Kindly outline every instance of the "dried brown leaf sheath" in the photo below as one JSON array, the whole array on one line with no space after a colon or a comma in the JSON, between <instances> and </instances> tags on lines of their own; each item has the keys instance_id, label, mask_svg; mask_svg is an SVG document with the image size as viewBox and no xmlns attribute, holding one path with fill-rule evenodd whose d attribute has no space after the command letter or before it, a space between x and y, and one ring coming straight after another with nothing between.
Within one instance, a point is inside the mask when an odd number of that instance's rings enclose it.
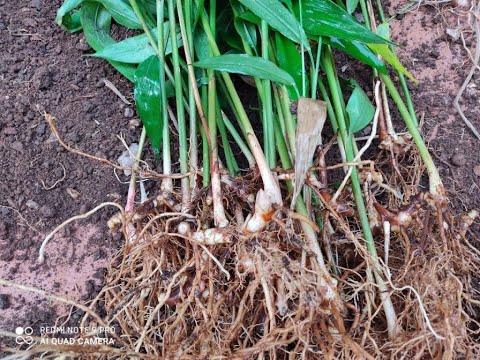
<instances>
[{"instance_id":1,"label":"dried brown leaf sheath","mask_svg":"<svg viewBox=\"0 0 480 360\"><path fill-rule=\"evenodd\" d=\"M321 144L321 133L326 119L327 107L324 101L301 97L298 101L298 119L295 142L295 167L294 194L292 200L292 207L296 200L304 183L308 167L313 157L317 145Z\"/></svg>"}]
</instances>

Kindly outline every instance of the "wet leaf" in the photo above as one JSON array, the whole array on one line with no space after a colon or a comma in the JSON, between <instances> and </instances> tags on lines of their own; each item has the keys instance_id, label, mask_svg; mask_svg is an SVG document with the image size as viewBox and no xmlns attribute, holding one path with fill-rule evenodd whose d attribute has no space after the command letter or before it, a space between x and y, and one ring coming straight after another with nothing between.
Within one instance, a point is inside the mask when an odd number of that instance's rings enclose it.
<instances>
[{"instance_id":1,"label":"wet leaf","mask_svg":"<svg viewBox=\"0 0 480 360\"><path fill-rule=\"evenodd\" d=\"M349 117L349 125L348 129L350 134L354 134L360 131L368 125L373 118L375 111L375 109L367 95L360 86L356 86L354 89L346 107L346 111Z\"/></svg>"},{"instance_id":2,"label":"wet leaf","mask_svg":"<svg viewBox=\"0 0 480 360\"><path fill-rule=\"evenodd\" d=\"M295 204L298 196L303 186L308 169L311 162L317 146L322 143L321 138L321 134L327 115L327 106L324 101L301 97L298 101L297 116L298 116L295 140L295 167L294 193L291 204Z\"/></svg>"},{"instance_id":3,"label":"wet leaf","mask_svg":"<svg viewBox=\"0 0 480 360\"><path fill-rule=\"evenodd\" d=\"M153 148L156 159L158 160L162 141L163 125L163 116L161 116L161 103L160 80L160 63L158 57L154 55L150 57L138 66L135 76L135 81L134 94L137 111L145 128Z\"/></svg>"},{"instance_id":4,"label":"wet leaf","mask_svg":"<svg viewBox=\"0 0 480 360\"><path fill-rule=\"evenodd\" d=\"M80 11L80 17L85 38L91 47L96 51L100 51L105 47L115 43L115 40L109 35L110 31L111 17L109 13L101 4L92 2L86 2L82 7ZM113 66L128 79L133 82L134 80L135 67L133 65L121 63L122 62L108 61Z\"/></svg>"},{"instance_id":5,"label":"wet leaf","mask_svg":"<svg viewBox=\"0 0 480 360\"><path fill-rule=\"evenodd\" d=\"M216 57L211 57L194 63L194 66L224 72L253 76L262 79L273 81L281 84L295 86L295 81L289 73L281 69L273 63L260 57L251 56L244 54L229 54Z\"/></svg>"},{"instance_id":6,"label":"wet leaf","mask_svg":"<svg viewBox=\"0 0 480 360\"><path fill-rule=\"evenodd\" d=\"M288 72L293 78L298 89L302 89L302 76L303 72L302 61L301 56L297 48L294 43L290 40L277 33L275 37L276 43L276 51L278 63L279 67L284 70ZM297 100L298 98L297 92L296 92L294 87L288 85L287 89L291 100ZM306 84L306 85L308 89L308 84Z\"/></svg>"},{"instance_id":7,"label":"wet leaf","mask_svg":"<svg viewBox=\"0 0 480 360\"><path fill-rule=\"evenodd\" d=\"M330 0L303 0L302 6L303 24L306 32L313 35L320 36L330 36L347 40L354 40L365 43L382 44L391 44L389 41L372 32L359 22L345 10ZM299 15L299 7L297 3L296 11Z\"/></svg>"},{"instance_id":8,"label":"wet leaf","mask_svg":"<svg viewBox=\"0 0 480 360\"><path fill-rule=\"evenodd\" d=\"M278 31L283 35L296 43L301 44L307 49L310 49L307 37L303 29L293 14L285 8L283 4L278 0L239 0L242 4L263 20L274 29Z\"/></svg>"},{"instance_id":9,"label":"wet leaf","mask_svg":"<svg viewBox=\"0 0 480 360\"><path fill-rule=\"evenodd\" d=\"M80 16L78 11L72 12L75 9L82 4L84 0L66 0L58 10L55 19L56 23L71 32L79 31L82 28L80 20Z\"/></svg>"}]
</instances>

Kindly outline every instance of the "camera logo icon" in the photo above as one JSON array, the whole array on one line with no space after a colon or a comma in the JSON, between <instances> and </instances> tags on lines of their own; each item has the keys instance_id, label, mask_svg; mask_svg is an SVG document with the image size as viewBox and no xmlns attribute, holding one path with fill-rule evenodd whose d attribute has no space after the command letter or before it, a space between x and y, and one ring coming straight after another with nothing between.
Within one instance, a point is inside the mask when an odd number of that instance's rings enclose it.
<instances>
[{"instance_id":1,"label":"camera logo icon","mask_svg":"<svg viewBox=\"0 0 480 360\"><path fill-rule=\"evenodd\" d=\"M25 344L30 345L32 344L34 340L32 336L33 332L33 331L32 327L18 327L14 330L17 336L15 339L16 343L20 345Z\"/></svg>"}]
</instances>

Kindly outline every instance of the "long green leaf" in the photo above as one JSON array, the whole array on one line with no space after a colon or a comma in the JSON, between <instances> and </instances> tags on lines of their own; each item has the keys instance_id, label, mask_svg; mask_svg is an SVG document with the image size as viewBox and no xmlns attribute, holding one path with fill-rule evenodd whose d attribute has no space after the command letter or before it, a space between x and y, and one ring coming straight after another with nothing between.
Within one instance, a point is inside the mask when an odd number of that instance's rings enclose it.
<instances>
[{"instance_id":1,"label":"long green leaf","mask_svg":"<svg viewBox=\"0 0 480 360\"><path fill-rule=\"evenodd\" d=\"M347 54L360 61L378 70L382 73L387 73L387 69L385 65L375 54L368 46L362 43L355 41L351 41L340 39L333 37L324 37L323 42L336 48L341 50Z\"/></svg>"},{"instance_id":2,"label":"long green leaf","mask_svg":"<svg viewBox=\"0 0 480 360\"><path fill-rule=\"evenodd\" d=\"M151 56L156 54L150 43L146 34L142 34L140 35L134 36L110 45L91 55L97 57L113 61L117 61L126 63L137 64L141 63ZM165 55L168 55L172 52L170 36L166 44ZM177 36L179 46L183 46L180 33L178 33ZM153 37L157 40L157 34L152 32ZM167 21L164 26L168 29L169 24Z\"/></svg>"},{"instance_id":3,"label":"long green leaf","mask_svg":"<svg viewBox=\"0 0 480 360\"><path fill-rule=\"evenodd\" d=\"M310 49L307 37L303 29L293 14L285 8L283 4L278 0L239 0L244 6L248 8L256 15L266 22L270 26L291 40L299 44L303 44L306 49Z\"/></svg>"},{"instance_id":4,"label":"long green leaf","mask_svg":"<svg viewBox=\"0 0 480 360\"><path fill-rule=\"evenodd\" d=\"M375 108L371 103L367 95L360 86L356 86L354 89L346 107L346 111L349 117L349 123L348 129L350 134L353 135L367 126L373 118L375 112Z\"/></svg>"},{"instance_id":5,"label":"long green leaf","mask_svg":"<svg viewBox=\"0 0 480 360\"><path fill-rule=\"evenodd\" d=\"M255 54L258 54L257 47L257 36L256 27L252 23L245 21L239 17L243 9L239 3L235 1L231 1L231 4L235 18L234 19L234 25L237 32L243 41L247 43L251 47Z\"/></svg>"},{"instance_id":6,"label":"long green leaf","mask_svg":"<svg viewBox=\"0 0 480 360\"><path fill-rule=\"evenodd\" d=\"M282 36L280 33L275 34L276 46L276 51L278 63L279 67L289 73L293 78L298 89L302 89L302 73L303 75L302 59L298 49L292 41ZM296 92L294 87L288 85L287 89L289 96L291 100L298 100L298 95ZM307 87L308 89L308 82Z\"/></svg>"},{"instance_id":7,"label":"long green leaf","mask_svg":"<svg viewBox=\"0 0 480 360\"><path fill-rule=\"evenodd\" d=\"M163 116L161 116L160 70L159 58L155 55L150 57L138 66L135 76L135 81L134 94L137 111L145 128L153 148L156 159L158 160L160 153L160 149L162 141L163 123Z\"/></svg>"},{"instance_id":8,"label":"long green leaf","mask_svg":"<svg viewBox=\"0 0 480 360\"><path fill-rule=\"evenodd\" d=\"M313 35L320 36L330 36L348 40L354 40L365 43L382 44L392 44L389 41L382 38L368 29L360 23L344 9L337 5L333 1L327 0L303 0L302 5L303 24L306 32ZM299 7L297 3L296 11L299 15Z\"/></svg>"},{"instance_id":9,"label":"long green leaf","mask_svg":"<svg viewBox=\"0 0 480 360\"><path fill-rule=\"evenodd\" d=\"M415 83L417 83L417 81L414 77L402 64L396 55L394 51L391 50L389 46L380 44L367 44L368 47L377 54L381 56L382 58L399 72L406 76ZM390 34L389 27L388 23L382 23L377 27L377 31L378 35L385 39L390 40Z\"/></svg>"},{"instance_id":10,"label":"long green leaf","mask_svg":"<svg viewBox=\"0 0 480 360\"><path fill-rule=\"evenodd\" d=\"M71 32L79 31L82 27L80 21L78 12L71 13L72 11L82 4L84 0L66 0L58 10L55 19L56 23Z\"/></svg>"},{"instance_id":11,"label":"long green leaf","mask_svg":"<svg viewBox=\"0 0 480 360\"><path fill-rule=\"evenodd\" d=\"M130 29L142 29L141 23L139 22L135 13L129 4L123 1L119 0L95 0L103 5L109 12L116 22Z\"/></svg>"},{"instance_id":12,"label":"long green leaf","mask_svg":"<svg viewBox=\"0 0 480 360\"><path fill-rule=\"evenodd\" d=\"M96 51L100 51L107 46L114 44L115 40L109 35L110 31L111 16L109 13L101 4L92 2L86 2L82 7L80 11L80 16L84 34L85 37L90 46ZM112 61L108 62L113 66L128 79L133 82L134 80L135 67L133 65Z\"/></svg>"},{"instance_id":13,"label":"long green leaf","mask_svg":"<svg viewBox=\"0 0 480 360\"><path fill-rule=\"evenodd\" d=\"M359 3L359 0L346 0L346 5L348 13L351 14L355 11Z\"/></svg>"},{"instance_id":14,"label":"long green leaf","mask_svg":"<svg viewBox=\"0 0 480 360\"><path fill-rule=\"evenodd\" d=\"M273 63L260 57L251 56L244 54L228 54L215 57L211 57L207 59L196 62L194 66L223 72L234 73L252 76L262 79L273 81L278 83L292 86L296 86L293 78L289 73L281 69Z\"/></svg>"}]
</instances>

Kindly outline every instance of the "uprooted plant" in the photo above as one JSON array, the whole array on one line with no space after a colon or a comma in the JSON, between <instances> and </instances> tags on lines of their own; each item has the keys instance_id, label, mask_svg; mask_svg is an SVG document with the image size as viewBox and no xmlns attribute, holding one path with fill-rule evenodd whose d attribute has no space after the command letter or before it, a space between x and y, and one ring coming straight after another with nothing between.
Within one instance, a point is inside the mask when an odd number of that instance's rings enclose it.
<instances>
[{"instance_id":1,"label":"uprooted plant","mask_svg":"<svg viewBox=\"0 0 480 360\"><path fill-rule=\"evenodd\" d=\"M144 126L136 160L140 160L146 135L164 171L159 193L135 207L135 174L143 165L134 169L126 209L110 220L111 229L122 229L126 242L111 261L105 288L89 306L92 310L100 300L105 303L106 323L119 323L122 341L116 345L130 354L176 358L373 358L386 354L394 358L467 356L478 351L472 339L477 325L471 317L479 298L471 291L472 269L478 265L480 253L468 242L468 229L478 214L474 212L456 220L450 215L442 182L422 137L405 79L415 80L397 58L379 0L375 9L369 0L338 1L322 0L285 1L273 0L232 0L228 2L193 0L98 1L66 0L58 12L57 22L71 31L82 30L96 57L104 58L134 83L136 107ZM371 84L341 78L336 70L335 51L341 51L371 68ZM110 36L112 19L119 25L141 33L117 42ZM400 134L389 109L395 103L408 131ZM238 89L254 93L259 109L247 109ZM173 168L172 147L178 141L179 167ZM400 82L401 95L390 76L387 64ZM333 135L321 134L327 119ZM357 135L370 124L371 129L365 138ZM364 25L350 15L358 9ZM261 119L261 125L252 126L252 117ZM141 176L156 178L146 168ZM81 324L93 321L88 312ZM425 170L430 186L424 190ZM170 133L174 125L179 136Z\"/></svg>"}]
</instances>

